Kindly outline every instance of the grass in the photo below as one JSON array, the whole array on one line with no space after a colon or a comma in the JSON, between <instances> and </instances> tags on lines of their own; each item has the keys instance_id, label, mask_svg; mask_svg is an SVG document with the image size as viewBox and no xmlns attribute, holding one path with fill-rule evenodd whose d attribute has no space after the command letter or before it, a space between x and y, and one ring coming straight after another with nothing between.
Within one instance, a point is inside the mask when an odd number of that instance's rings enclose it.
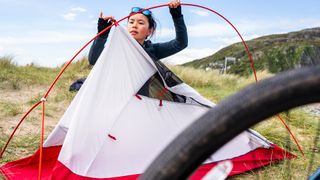
<instances>
[{"instance_id":1,"label":"grass","mask_svg":"<svg viewBox=\"0 0 320 180\"><path fill-rule=\"evenodd\" d=\"M182 80L199 91L203 95L214 102L218 102L230 95L239 91L250 84L255 83L255 79L253 75L246 78L239 76L232 75L228 74L220 74L216 71L210 71L206 72L200 69L196 69L188 67L174 66L175 67L170 67ZM264 79L268 77L273 76L265 71L258 73L258 79Z\"/></svg>"},{"instance_id":2,"label":"grass","mask_svg":"<svg viewBox=\"0 0 320 180\"><path fill-rule=\"evenodd\" d=\"M22 113L23 111L23 109L20 104L13 103L9 102L5 103L4 102L0 102L0 114L3 116L15 116Z\"/></svg>"},{"instance_id":3,"label":"grass","mask_svg":"<svg viewBox=\"0 0 320 180\"><path fill-rule=\"evenodd\" d=\"M320 142L315 146L314 140L320 118L311 114L301 108L297 108L280 114L288 124L303 148L306 156L302 156L278 118L273 117L253 127L257 131L271 141L299 156L295 160L283 161L278 164L268 166L233 177L233 179L306 179L307 175L308 163L314 154L312 171L320 166ZM17 66L11 57L1 57L0 63L0 147L3 147L14 127L20 119L25 111L39 100L46 91L53 80L60 71L60 67L54 68L48 68L38 67L34 65L22 66ZM212 101L218 103L223 99L234 93L255 82L253 75L247 78L233 75L222 75L216 72L199 70L187 67L174 66L170 68L184 81L193 87L203 95ZM46 136L51 131L66 109L76 93L68 91L70 84L77 79L84 77L90 72L91 68L87 63L87 59L84 57L73 63L61 77L47 99L46 106ZM3 157L0 161L1 164L30 155L38 148L39 143L41 108L37 107L34 111L24 122L9 146ZM20 100L10 101L5 98L1 97L1 94L20 94L27 91L30 96L24 97ZM258 72L258 79L263 79L274 75L267 72Z\"/></svg>"}]
</instances>

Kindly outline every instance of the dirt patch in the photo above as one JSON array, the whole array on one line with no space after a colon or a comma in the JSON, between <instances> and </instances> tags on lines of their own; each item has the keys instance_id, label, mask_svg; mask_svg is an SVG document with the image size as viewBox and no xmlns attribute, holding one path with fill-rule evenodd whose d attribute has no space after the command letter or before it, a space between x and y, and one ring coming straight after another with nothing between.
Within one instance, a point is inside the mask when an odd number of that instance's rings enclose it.
<instances>
[{"instance_id":1,"label":"dirt patch","mask_svg":"<svg viewBox=\"0 0 320 180\"><path fill-rule=\"evenodd\" d=\"M39 87L29 87L18 90L0 90L0 103L8 103L16 105L22 107L22 111L13 116L0 112L0 137L8 136L12 133L14 129L25 114L34 104L29 102L33 100L37 102L45 92L47 87ZM46 102L45 115L45 134L49 134L58 122L62 116L64 112L68 106L69 102L64 101L58 102L53 102L50 101ZM42 109L41 104L28 115L20 126L16 133L17 136L21 135L32 134L40 134L41 130ZM52 91L49 97L53 97L58 93Z\"/></svg>"},{"instance_id":2,"label":"dirt patch","mask_svg":"<svg viewBox=\"0 0 320 180\"><path fill-rule=\"evenodd\" d=\"M18 90L4 90L0 89L0 102L9 102L23 104L28 102L31 98L36 98L34 97L41 96L46 91L45 87L41 87L37 86L39 87L26 87L22 89Z\"/></svg>"}]
</instances>

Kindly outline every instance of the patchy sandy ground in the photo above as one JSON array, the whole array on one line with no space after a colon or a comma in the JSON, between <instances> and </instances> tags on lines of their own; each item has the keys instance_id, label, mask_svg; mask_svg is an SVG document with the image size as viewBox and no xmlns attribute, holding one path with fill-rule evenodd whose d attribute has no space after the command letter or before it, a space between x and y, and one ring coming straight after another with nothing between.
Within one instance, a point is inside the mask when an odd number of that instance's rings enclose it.
<instances>
[{"instance_id":1,"label":"patchy sandy ground","mask_svg":"<svg viewBox=\"0 0 320 180\"><path fill-rule=\"evenodd\" d=\"M44 87L25 87L25 88L18 90L1 90L0 88L0 102L4 102L21 103L27 103L30 99L38 96L39 95L43 94L44 90L45 91Z\"/></svg>"},{"instance_id":2,"label":"patchy sandy ground","mask_svg":"<svg viewBox=\"0 0 320 180\"><path fill-rule=\"evenodd\" d=\"M0 112L0 138L6 135L10 135L19 122L27 111L33 106L30 102L30 100L35 100L43 95L47 87L41 87L29 87L23 88L19 90L0 90L0 103L4 104L11 103L20 107L19 114L13 116ZM45 121L45 132L46 134L50 133L57 123L67 107L68 103L63 101L58 103L54 102L47 101L45 108L46 112ZM23 122L20 127L16 133L16 136L28 134L39 134L41 130L41 112L42 114L41 103L38 107L33 110ZM55 96L56 92L52 91L48 98Z\"/></svg>"}]
</instances>

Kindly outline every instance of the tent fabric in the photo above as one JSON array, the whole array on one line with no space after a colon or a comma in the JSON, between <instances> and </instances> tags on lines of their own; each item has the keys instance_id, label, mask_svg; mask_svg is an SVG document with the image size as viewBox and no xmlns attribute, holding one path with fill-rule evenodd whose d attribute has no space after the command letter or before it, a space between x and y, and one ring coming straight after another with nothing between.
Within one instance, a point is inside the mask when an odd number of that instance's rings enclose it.
<instances>
[{"instance_id":1,"label":"tent fabric","mask_svg":"<svg viewBox=\"0 0 320 180\"><path fill-rule=\"evenodd\" d=\"M295 158L295 156L274 145L272 149L260 148L254 150L249 153L230 159L233 164L233 168L229 175L235 175L249 170L267 165L273 163L275 163L286 158L288 159ZM99 178L87 177L76 174L69 169L63 164L57 160L61 147L62 146L57 146L53 147L48 147L43 149L44 167L42 171L42 179L87 179L92 180L96 179L105 180L130 180L137 179L140 174L134 174L116 177L108 178ZM36 153L29 157L19 160L8 163L0 168L0 172L1 172L9 179L17 179L21 180L28 179L36 179L38 174L38 170L39 150ZM196 180L200 179L218 163L219 161L211 163L205 164L199 167L195 173L188 179L192 180Z\"/></svg>"},{"instance_id":2,"label":"tent fabric","mask_svg":"<svg viewBox=\"0 0 320 180\"><path fill-rule=\"evenodd\" d=\"M133 179L143 172L153 160L179 133L214 106L215 104L203 97L188 85L182 82L170 87L166 84L166 80L162 76L156 64L144 50L127 32L123 27L117 26L100 57L81 88L53 131L48 137L44 144L44 154L43 177L57 179L69 177L84 179L88 178L105 179ZM205 161L198 171L203 173L217 162L226 159L231 159L234 163L234 174L239 173L269 164L273 162L287 158L291 158L295 156L279 148L251 129L240 134ZM184 103L156 99L141 95L137 96L137 93L143 86L156 72L160 74L165 87L170 92L187 97ZM38 151L33 156L6 164L0 168L1 173L15 180L25 175L36 178Z\"/></svg>"}]
</instances>

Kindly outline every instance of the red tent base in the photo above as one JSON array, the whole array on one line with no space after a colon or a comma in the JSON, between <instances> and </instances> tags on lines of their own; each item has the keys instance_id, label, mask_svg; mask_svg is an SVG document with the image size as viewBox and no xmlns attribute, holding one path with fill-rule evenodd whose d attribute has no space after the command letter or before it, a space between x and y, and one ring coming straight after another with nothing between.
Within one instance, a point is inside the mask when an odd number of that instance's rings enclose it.
<instances>
[{"instance_id":1,"label":"red tent base","mask_svg":"<svg viewBox=\"0 0 320 180\"><path fill-rule=\"evenodd\" d=\"M275 145L269 149L259 148L248 153L244 155L231 159L233 166L230 176L238 174L257 168L286 159L291 159L296 158L296 156L282 149ZM42 179L85 179L122 180L137 179L139 174L117 177L107 178L93 178L81 176L74 173L60 162L57 159L60 152L61 146L52 147L44 148L43 150ZM34 154L26 158L10 162L0 167L0 171L6 178L11 179L36 179L38 176L39 154L39 150ZM215 163L205 164L199 167L196 172L192 175L190 179L200 179L212 168L218 163L216 161Z\"/></svg>"}]
</instances>

